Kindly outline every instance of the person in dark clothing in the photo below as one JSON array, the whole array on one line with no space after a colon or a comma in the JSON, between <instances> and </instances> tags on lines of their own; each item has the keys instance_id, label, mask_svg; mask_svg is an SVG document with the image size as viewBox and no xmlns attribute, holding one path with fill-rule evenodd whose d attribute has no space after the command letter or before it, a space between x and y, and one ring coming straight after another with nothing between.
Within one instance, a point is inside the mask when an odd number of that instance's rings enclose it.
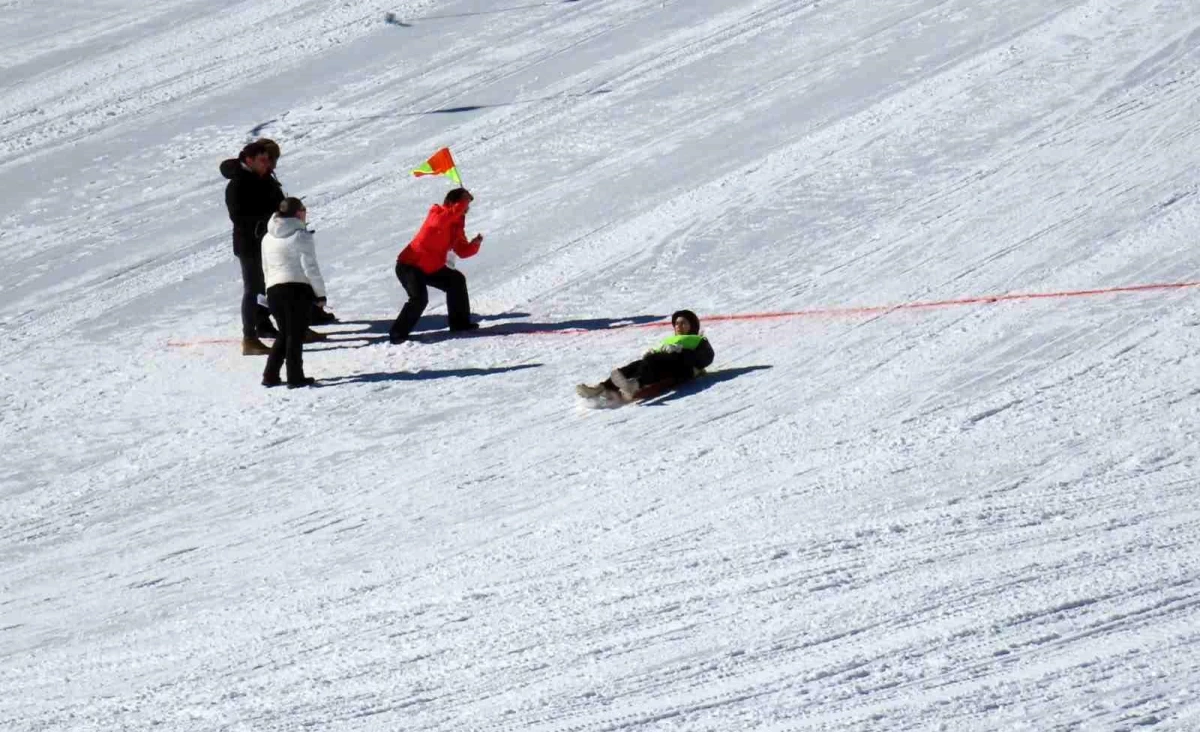
<instances>
[{"instance_id":1,"label":"person in dark clothing","mask_svg":"<svg viewBox=\"0 0 1200 732\"><path fill-rule=\"evenodd\" d=\"M428 304L428 287L432 286L446 293L449 324L450 331L468 331L478 328L478 324L471 321L468 290L465 275L447 265L449 254L452 250L458 257L469 258L479 251L483 237L480 233L468 242L465 235L465 218L474 197L464 188L456 188L446 194L443 205L433 205L418 233L398 256L394 272L409 297L390 329L389 340L393 345L405 342Z\"/></svg>"},{"instance_id":2,"label":"person in dark clothing","mask_svg":"<svg viewBox=\"0 0 1200 732\"><path fill-rule=\"evenodd\" d=\"M314 302L324 301L326 294L324 279L317 264L314 235L306 227L307 212L303 202L296 198L286 198L280 205L278 211L268 222L266 235L262 239L262 257L267 296L271 312L279 325L279 335L270 351L263 373L262 385L270 387L282 384L280 372L286 361L287 373L287 386L291 388L309 386L315 383L314 379L305 376L303 366L303 348Z\"/></svg>"},{"instance_id":3,"label":"person in dark clothing","mask_svg":"<svg viewBox=\"0 0 1200 732\"><path fill-rule=\"evenodd\" d=\"M273 174L281 151L278 145L270 139L259 139L245 146L237 158L224 160L219 167L221 174L229 180L225 190L225 202L233 228L232 236L234 253L241 265L243 288L241 311L243 336L242 349L244 355L262 355L270 351L259 339L263 337L277 337L277 330L271 325L268 309L258 304L258 297L266 293L261 260L261 240L266 231L267 223L285 197L281 184Z\"/></svg>"},{"instance_id":4,"label":"person in dark clothing","mask_svg":"<svg viewBox=\"0 0 1200 732\"><path fill-rule=\"evenodd\" d=\"M713 361L715 354L706 336L700 333L700 320L691 310L680 310L672 314L673 335L666 338L655 348L644 354L642 358L612 371L609 378L597 385L580 384L576 389L579 395L586 398L605 397L611 400L631 401L644 388L665 383L673 386L687 381L702 373Z\"/></svg>"}]
</instances>

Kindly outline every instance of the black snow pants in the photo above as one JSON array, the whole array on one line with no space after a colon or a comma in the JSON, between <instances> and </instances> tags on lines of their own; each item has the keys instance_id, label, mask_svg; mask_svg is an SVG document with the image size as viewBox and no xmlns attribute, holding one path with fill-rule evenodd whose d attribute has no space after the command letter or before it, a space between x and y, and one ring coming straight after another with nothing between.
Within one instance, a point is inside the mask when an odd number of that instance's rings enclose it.
<instances>
[{"instance_id":1,"label":"black snow pants","mask_svg":"<svg viewBox=\"0 0 1200 732\"><path fill-rule=\"evenodd\" d=\"M271 313L278 323L279 334L272 347L264 371L264 380L278 380L285 361L287 369L287 384L301 384L305 379L302 354L305 336L309 326L315 295L311 286L306 283L280 283L269 288L267 295Z\"/></svg>"},{"instance_id":2,"label":"black snow pants","mask_svg":"<svg viewBox=\"0 0 1200 732\"><path fill-rule=\"evenodd\" d=\"M389 337L394 344L407 339L428 304L428 286L446 292L449 326L452 331L470 326L470 309L466 278L462 273L447 266L429 275L416 267L397 262L395 274L407 293L408 299L390 329Z\"/></svg>"},{"instance_id":3,"label":"black snow pants","mask_svg":"<svg viewBox=\"0 0 1200 732\"><path fill-rule=\"evenodd\" d=\"M244 338L257 338L259 326L270 327L270 310L258 304L257 296L266 294L265 279L260 258L246 254L238 255L241 270L243 285L243 294L241 304L241 314L243 334Z\"/></svg>"},{"instance_id":4,"label":"black snow pants","mask_svg":"<svg viewBox=\"0 0 1200 732\"><path fill-rule=\"evenodd\" d=\"M652 352L638 360L621 367L620 372L627 378L636 379L640 385L647 386L668 379L680 382L693 378L695 374L692 356L685 352ZM610 388L615 388L610 380L605 380L604 385Z\"/></svg>"}]
</instances>

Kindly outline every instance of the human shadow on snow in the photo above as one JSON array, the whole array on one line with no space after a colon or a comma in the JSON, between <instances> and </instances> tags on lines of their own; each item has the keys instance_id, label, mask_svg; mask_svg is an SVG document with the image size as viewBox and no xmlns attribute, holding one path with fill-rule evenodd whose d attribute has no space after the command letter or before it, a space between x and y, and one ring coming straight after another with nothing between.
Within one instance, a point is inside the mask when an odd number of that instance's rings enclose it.
<instances>
[{"instance_id":1,"label":"human shadow on snow","mask_svg":"<svg viewBox=\"0 0 1200 732\"><path fill-rule=\"evenodd\" d=\"M353 383L373 383L393 381L421 381L445 378L484 376L518 371L541 367L540 363L498 367L446 369L426 369L413 372L404 371L394 372L378 372L323 379L318 383L323 386L332 386Z\"/></svg>"},{"instance_id":2,"label":"human shadow on snow","mask_svg":"<svg viewBox=\"0 0 1200 732\"><path fill-rule=\"evenodd\" d=\"M666 320L664 315L640 315L621 318L601 318L579 319L551 322L507 322L490 325L481 325L479 329L463 333L452 333L447 330L448 324L446 315L430 315L421 317L411 336L412 340L424 343L431 343L454 338L500 336L563 331L599 331L619 328L623 326L647 324ZM366 325L366 329L335 334L342 336L360 336L364 333L387 334L392 324L393 320L364 320L360 321L343 321L343 324ZM494 315L478 315L473 317L482 322L514 318L529 317L529 313L505 313Z\"/></svg>"},{"instance_id":3,"label":"human shadow on snow","mask_svg":"<svg viewBox=\"0 0 1200 732\"><path fill-rule=\"evenodd\" d=\"M476 330L458 334L448 331L447 317L443 315L422 316L410 337L413 342L431 344L454 339L578 331L589 332L619 329L624 326L644 325L661 321L665 327L665 316L645 315L611 319L607 318L581 319L553 322L510 322L482 326ZM342 320L335 326L366 325L358 330L323 330L330 339L306 345L306 351L317 352L345 349L355 349L386 342L393 320ZM473 316L480 322L513 318L528 317L529 313L503 313L505 314Z\"/></svg>"},{"instance_id":4,"label":"human shadow on snow","mask_svg":"<svg viewBox=\"0 0 1200 732\"><path fill-rule=\"evenodd\" d=\"M639 315L625 318L602 318L580 319L552 322L511 322L482 326L476 330L465 333L452 333L446 330L418 333L414 332L412 339L424 343L433 343L455 338L466 337L473 338L576 331L585 332L593 332L619 329L624 326L641 325L665 320L665 316L657 315Z\"/></svg>"},{"instance_id":5,"label":"human shadow on snow","mask_svg":"<svg viewBox=\"0 0 1200 732\"><path fill-rule=\"evenodd\" d=\"M359 333L333 333L329 339L305 345L305 352L318 353L335 350L362 348L380 342L386 342L388 337L381 335L363 335Z\"/></svg>"},{"instance_id":6,"label":"human shadow on snow","mask_svg":"<svg viewBox=\"0 0 1200 732\"><path fill-rule=\"evenodd\" d=\"M341 333L347 335L351 334L374 333L387 334L394 320L371 319L348 319L338 321L335 325L366 325L365 329L354 331L342 331ZM444 314L422 315L414 329L414 333L426 330L444 329L448 327L448 317ZM476 321L488 321L530 317L530 313L522 312L507 312L494 314L471 314Z\"/></svg>"},{"instance_id":7,"label":"human shadow on snow","mask_svg":"<svg viewBox=\"0 0 1200 732\"><path fill-rule=\"evenodd\" d=\"M657 406L679 398L698 393L719 384L749 373L774 368L770 365L754 365L742 367L729 368L707 371L705 375L643 402L643 406Z\"/></svg>"},{"instance_id":8,"label":"human shadow on snow","mask_svg":"<svg viewBox=\"0 0 1200 732\"><path fill-rule=\"evenodd\" d=\"M354 349L387 342L392 320L364 320L348 319L340 320L330 327L365 325L367 327L356 330L328 330L318 325L318 327L329 336L328 340L317 342L308 346L306 350L317 352L345 349ZM448 324L447 315L428 315L420 319L413 333L424 330L446 329ZM477 320L484 321L511 318L529 317L529 313L519 312L511 312L493 315L474 315Z\"/></svg>"}]
</instances>

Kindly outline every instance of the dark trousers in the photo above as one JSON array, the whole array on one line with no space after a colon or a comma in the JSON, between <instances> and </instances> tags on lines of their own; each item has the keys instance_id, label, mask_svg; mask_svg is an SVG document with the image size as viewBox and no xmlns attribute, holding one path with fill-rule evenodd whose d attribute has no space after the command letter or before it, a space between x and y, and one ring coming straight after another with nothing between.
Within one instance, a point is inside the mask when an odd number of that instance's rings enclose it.
<instances>
[{"instance_id":1,"label":"dark trousers","mask_svg":"<svg viewBox=\"0 0 1200 732\"><path fill-rule=\"evenodd\" d=\"M470 309L466 278L460 271L445 267L429 275L415 266L397 263L395 274L409 297L390 329L390 338L394 341L406 340L428 304L428 287L439 289L446 293L449 325L451 329L467 327L470 322Z\"/></svg>"},{"instance_id":2,"label":"dark trousers","mask_svg":"<svg viewBox=\"0 0 1200 732\"><path fill-rule=\"evenodd\" d=\"M275 340L265 366L264 379L277 380L280 376L281 368L286 361L288 383L301 383L304 379L302 350L306 333L310 323L312 307L315 297L312 287L305 283L284 283L271 286L267 292L270 311L277 321L279 334Z\"/></svg>"},{"instance_id":3,"label":"dark trousers","mask_svg":"<svg viewBox=\"0 0 1200 732\"><path fill-rule=\"evenodd\" d=\"M681 382L694 378L695 372L690 354L681 352L654 352L647 355L641 359L621 367L620 372L628 378L637 380L640 385L647 386L668 379ZM610 378L602 384L609 388L615 388Z\"/></svg>"},{"instance_id":4,"label":"dark trousers","mask_svg":"<svg viewBox=\"0 0 1200 732\"><path fill-rule=\"evenodd\" d=\"M257 295L266 294L265 280L260 257L243 254L238 256L241 269L243 285L243 294L241 304L241 314L243 334L243 338L256 338L259 325L270 325L270 311L258 304Z\"/></svg>"}]
</instances>

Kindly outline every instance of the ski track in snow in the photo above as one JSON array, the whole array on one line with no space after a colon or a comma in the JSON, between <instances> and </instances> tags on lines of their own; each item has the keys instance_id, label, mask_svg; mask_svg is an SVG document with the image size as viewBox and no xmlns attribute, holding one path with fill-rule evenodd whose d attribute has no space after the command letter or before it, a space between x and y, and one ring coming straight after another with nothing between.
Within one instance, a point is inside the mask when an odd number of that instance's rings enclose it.
<instances>
[{"instance_id":1,"label":"ski track in snow","mask_svg":"<svg viewBox=\"0 0 1200 732\"><path fill-rule=\"evenodd\" d=\"M1200 17L1190 2L908 0L584 2L218 2L55 4L0 2L17 30L0 39L0 174L8 204L0 215L0 432L5 463L0 485L0 728L23 730L944 730L1193 729L1200 725L1195 650L1199 621L1196 293L1186 290L822 318L709 324L717 358L711 378L645 404L614 410L581 409L571 389L636 356L665 331L611 326L654 321L685 305L704 314L846 307L1198 279L1193 249L1200 227L1192 158L1200 138ZM216 164L258 133L282 142L281 180L310 203L333 308L345 321L305 354L319 389L292 392L258 386L260 363L219 340L237 337L238 282ZM439 146L450 145L477 200L467 228L487 234L481 255L461 263L484 327L475 337L443 338L439 301L415 341L392 348L385 334L402 298L390 264L443 186L408 172Z\"/></svg>"}]
</instances>

